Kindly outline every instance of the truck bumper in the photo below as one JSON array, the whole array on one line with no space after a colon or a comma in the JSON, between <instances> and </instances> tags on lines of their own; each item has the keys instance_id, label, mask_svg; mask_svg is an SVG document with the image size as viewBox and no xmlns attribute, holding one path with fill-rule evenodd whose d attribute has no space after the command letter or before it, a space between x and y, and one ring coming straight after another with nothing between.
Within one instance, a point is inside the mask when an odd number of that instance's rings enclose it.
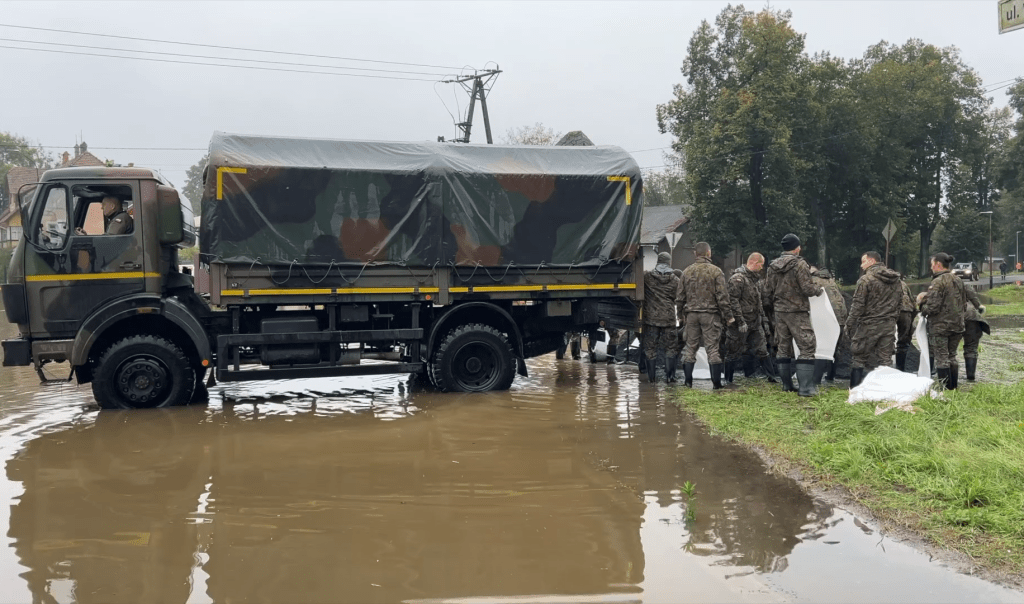
<instances>
[{"instance_id":1,"label":"truck bumper","mask_svg":"<svg viewBox=\"0 0 1024 604\"><path fill-rule=\"evenodd\" d=\"M26 366L31 365L31 344L28 340L22 339L11 339L2 341L3 353L4 353L3 366Z\"/></svg>"}]
</instances>

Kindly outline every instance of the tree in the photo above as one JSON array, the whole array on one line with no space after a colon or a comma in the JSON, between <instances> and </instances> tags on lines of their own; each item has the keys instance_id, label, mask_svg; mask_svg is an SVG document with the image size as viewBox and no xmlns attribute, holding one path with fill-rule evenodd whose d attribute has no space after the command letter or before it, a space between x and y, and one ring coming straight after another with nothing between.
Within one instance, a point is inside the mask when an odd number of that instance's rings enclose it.
<instances>
[{"instance_id":1,"label":"tree","mask_svg":"<svg viewBox=\"0 0 1024 604\"><path fill-rule=\"evenodd\" d=\"M687 214L692 208L686 201L685 187L682 177L672 171L660 171L648 170L643 173L644 206L659 206L680 205L685 206Z\"/></svg>"},{"instance_id":2,"label":"tree","mask_svg":"<svg viewBox=\"0 0 1024 604\"><path fill-rule=\"evenodd\" d=\"M53 167L54 163L53 157L45 152L40 146L34 146L24 137L6 132L0 132L0 183L5 183L7 174L12 167L28 167L46 169ZM0 188L0 208L6 208L8 203L6 185Z\"/></svg>"},{"instance_id":3,"label":"tree","mask_svg":"<svg viewBox=\"0 0 1024 604\"><path fill-rule=\"evenodd\" d=\"M747 250L776 250L783 235L790 231L806 237L808 229L804 197L798 185L806 163L794 150L794 139L803 136L810 90L805 76L807 58L803 51L805 38L790 27L791 13L767 10L756 13L728 5L715 20L715 26L703 22L692 37L681 69L687 84L674 86L674 99L657 107L659 131L674 134L673 151L684 159L684 180L687 196L693 200L693 227L697 237L709 242L716 253L727 253L737 246Z\"/></svg>"},{"instance_id":4,"label":"tree","mask_svg":"<svg viewBox=\"0 0 1024 604\"><path fill-rule=\"evenodd\" d=\"M204 188L203 177L210 156L206 154L196 163L189 168L186 173L186 181L181 193L190 201L194 214L198 216L201 215L201 200Z\"/></svg>"},{"instance_id":5,"label":"tree","mask_svg":"<svg viewBox=\"0 0 1024 604\"><path fill-rule=\"evenodd\" d=\"M546 127L542 123L538 122L531 126L524 126L508 129L505 135L502 139L502 144L513 145L553 145L561 138L562 133Z\"/></svg>"}]
</instances>

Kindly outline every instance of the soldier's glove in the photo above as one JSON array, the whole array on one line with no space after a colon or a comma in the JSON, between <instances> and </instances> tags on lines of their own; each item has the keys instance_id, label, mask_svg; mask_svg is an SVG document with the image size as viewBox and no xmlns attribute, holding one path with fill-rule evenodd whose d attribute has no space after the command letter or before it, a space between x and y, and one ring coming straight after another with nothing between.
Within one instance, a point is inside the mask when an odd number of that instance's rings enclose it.
<instances>
[{"instance_id":1,"label":"soldier's glove","mask_svg":"<svg viewBox=\"0 0 1024 604\"><path fill-rule=\"evenodd\" d=\"M978 310L980 314L984 314L986 309L986 306L984 305L980 305Z\"/></svg>"},{"instance_id":2,"label":"soldier's glove","mask_svg":"<svg viewBox=\"0 0 1024 604\"><path fill-rule=\"evenodd\" d=\"M748 333L748 325L744 322L742 322L739 327L739 333L744 334Z\"/></svg>"}]
</instances>

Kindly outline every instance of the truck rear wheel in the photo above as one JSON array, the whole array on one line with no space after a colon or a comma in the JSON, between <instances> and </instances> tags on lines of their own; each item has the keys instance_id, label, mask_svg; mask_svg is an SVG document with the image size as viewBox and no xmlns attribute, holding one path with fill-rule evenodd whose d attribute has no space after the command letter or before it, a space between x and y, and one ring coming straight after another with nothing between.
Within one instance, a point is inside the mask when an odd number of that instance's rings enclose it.
<instances>
[{"instance_id":1,"label":"truck rear wheel","mask_svg":"<svg viewBox=\"0 0 1024 604\"><path fill-rule=\"evenodd\" d=\"M104 352L97 366L92 384L94 397L102 409L128 409L165 407L188 404L194 391L196 375L180 348L168 340L158 336L142 335L125 338L113 344Z\"/></svg>"},{"instance_id":2,"label":"truck rear wheel","mask_svg":"<svg viewBox=\"0 0 1024 604\"><path fill-rule=\"evenodd\" d=\"M515 361L512 349L506 337L496 329L482 324L468 324L456 328L449 332L437 349L429 368L435 386L443 391L478 392L509 389L515 375Z\"/></svg>"}]
</instances>

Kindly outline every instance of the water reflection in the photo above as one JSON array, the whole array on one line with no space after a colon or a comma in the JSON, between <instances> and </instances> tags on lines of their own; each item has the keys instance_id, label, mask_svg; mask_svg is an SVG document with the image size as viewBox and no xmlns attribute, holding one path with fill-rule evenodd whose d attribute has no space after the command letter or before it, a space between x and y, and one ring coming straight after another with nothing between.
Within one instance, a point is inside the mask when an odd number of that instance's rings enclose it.
<instances>
[{"instance_id":1,"label":"water reflection","mask_svg":"<svg viewBox=\"0 0 1024 604\"><path fill-rule=\"evenodd\" d=\"M744 575L792 574L790 560L799 544L815 544L831 530L833 509L806 496L794 482L767 473L755 455L708 435L665 395L665 387L639 382L635 369L545 359L531 361L529 377L504 394L441 395L396 378L239 384L213 389L210 407L131 412L81 412L81 390L66 390L64 405L46 409L30 396L16 399L9 413L42 425L49 416L58 425L28 430L24 420L0 427L0 447L18 445L6 465L8 481L25 489L11 508L9 535L34 601L123 602L267 602L551 600L580 596L587 601L679 600L704 593L718 600L787 597L761 585L736 590ZM696 484L695 520L685 520L689 500L681 491L687 480Z\"/></svg>"}]
</instances>

